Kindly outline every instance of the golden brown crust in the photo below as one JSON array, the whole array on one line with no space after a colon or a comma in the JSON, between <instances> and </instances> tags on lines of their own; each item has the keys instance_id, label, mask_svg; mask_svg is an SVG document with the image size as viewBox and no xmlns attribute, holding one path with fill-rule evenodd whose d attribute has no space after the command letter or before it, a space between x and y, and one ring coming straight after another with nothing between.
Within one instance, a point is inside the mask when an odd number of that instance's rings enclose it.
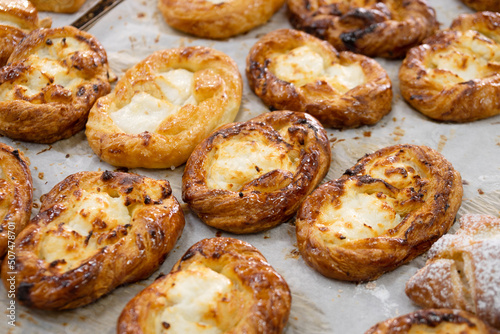
<instances>
[{"instance_id":1,"label":"golden brown crust","mask_svg":"<svg viewBox=\"0 0 500 334\"><path fill-rule=\"evenodd\" d=\"M60 13L73 13L79 10L81 6L85 3L86 0L30 0L33 4L40 11L46 11Z\"/></svg>"},{"instance_id":2,"label":"golden brown crust","mask_svg":"<svg viewBox=\"0 0 500 334\"><path fill-rule=\"evenodd\" d=\"M319 183L327 173L330 165L331 153L327 135L320 123L308 114L285 111L278 111L263 114L246 122L229 124L221 127L213 133L197 147L187 162L183 176L183 199L204 223L219 229L235 233L251 233L269 229L291 218L302 201Z\"/></svg>"},{"instance_id":3,"label":"golden brown crust","mask_svg":"<svg viewBox=\"0 0 500 334\"><path fill-rule=\"evenodd\" d=\"M167 23L174 28L203 38L220 39L228 38L248 31L267 22L280 7L284 4L285 0L222 0L218 1L210 0L196 0L192 1L178 0L158 0L158 7Z\"/></svg>"},{"instance_id":4,"label":"golden brown crust","mask_svg":"<svg viewBox=\"0 0 500 334\"><path fill-rule=\"evenodd\" d=\"M473 313L494 327L500 329L500 304L498 303L500 295L500 276L497 271L500 266L500 219L492 216L467 214L462 216L460 229L454 235L445 235L433 245L429 252L429 257L425 266L421 269L407 282L406 293L414 302L423 307L445 307L465 310Z\"/></svg>"},{"instance_id":5,"label":"golden brown crust","mask_svg":"<svg viewBox=\"0 0 500 334\"><path fill-rule=\"evenodd\" d=\"M397 58L404 57L407 50L419 44L427 37L431 35L439 28L434 9L430 7L426 0L369 0L365 1L355 0L288 0L287 2L290 21L293 27L305 31L329 42L338 50L346 50L374 57Z\"/></svg>"},{"instance_id":6,"label":"golden brown crust","mask_svg":"<svg viewBox=\"0 0 500 334\"><path fill-rule=\"evenodd\" d=\"M378 323L368 330L365 334L406 334L413 333L446 334L450 333L471 334L496 334L499 332L489 326L477 317L470 313L458 310L448 309L428 309L424 310L420 310L401 316Z\"/></svg>"},{"instance_id":7,"label":"golden brown crust","mask_svg":"<svg viewBox=\"0 0 500 334\"><path fill-rule=\"evenodd\" d=\"M191 247L175 265L168 275L161 277L131 300L123 310L118 321L117 330L118 334L133 333L141 334L156 333L155 325L173 329L180 333L175 322L169 323L162 319L162 313L167 307L172 306L169 294L175 284L184 284L178 278L182 273L191 272L201 277L206 269L211 273L230 280L233 289L218 296L215 306L203 316L204 327L217 327L221 332L229 334L245 333L252 334L277 334L282 333L288 320L291 304L291 295L287 283L267 262L260 252L248 243L233 238L213 238L202 240ZM193 310L190 321L196 322L197 313ZM187 300L176 295L177 303ZM209 285L204 287L209 290Z\"/></svg>"},{"instance_id":8,"label":"golden brown crust","mask_svg":"<svg viewBox=\"0 0 500 334\"><path fill-rule=\"evenodd\" d=\"M15 289L18 302L29 307L51 310L75 308L90 303L120 285L149 277L161 264L180 236L184 226L184 217L180 206L172 194L169 183L131 174L105 171L107 172L81 172L68 177L43 196L40 212L19 235L15 244L16 255L15 268L9 270L7 260L2 265L2 279L6 287L10 285L8 272L15 272Z\"/></svg>"},{"instance_id":9,"label":"golden brown crust","mask_svg":"<svg viewBox=\"0 0 500 334\"><path fill-rule=\"evenodd\" d=\"M5 144L0 143L0 217L0 259L10 250L9 255L13 255L14 248L9 246L13 246L14 239L26 225L29 221L32 207L33 187L31 173L29 169L29 163L23 153Z\"/></svg>"},{"instance_id":10,"label":"golden brown crust","mask_svg":"<svg viewBox=\"0 0 500 334\"><path fill-rule=\"evenodd\" d=\"M409 51L399 71L400 86L402 95L408 103L423 114L435 120L457 122L468 122L493 116L500 113L500 68L496 59L496 55L500 50L500 13L483 12L474 14L461 15L453 22L450 30L442 31L427 39L424 44ZM476 50L482 50L478 54Z\"/></svg>"},{"instance_id":11,"label":"golden brown crust","mask_svg":"<svg viewBox=\"0 0 500 334\"><path fill-rule=\"evenodd\" d=\"M0 66L4 66L14 49L29 32L43 26L44 27L50 27L50 22L45 20L40 23L38 19L38 13L35 7L27 0L0 0L0 19L2 20L2 24L0 24Z\"/></svg>"},{"instance_id":12,"label":"golden brown crust","mask_svg":"<svg viewBox=\"0 0 500 334\"><path fill-rule=\"evenodd\" d=\"M477 11L491 11L500 12L500 3L496 0L461 0L464 4Z\"/></svg>"},{"instance_id":13,"label":"golden brown crust","mask_svg":"<svg viewBox=\"0 0 500 334\"><path fill-rule=\"evenodd\" d=\"M290 110L310 113L326 127L341 128L350 128L376 123L391 110L392 94L392 84L385 70L375 61L367 57L349 52L337 52L331 45L303 32L290 29L282 29L267 34L258 41L252 48L247 58L246 74L251 88L263 101L266 105L275 110ZM294 51L304 49L312 56L319 59L312 61L304 61L302 66L291 64L290 77L298 77L295 71L299 70L305 74L296 82L290 82L281 78L277 73L277 68L280 64L279 56L290 57ZM341 73L337 76L330 76L328 72L310 75L313 71L311 67L322 61L325 68L337 68ZM340 82L354 79L349 71L352 66L356 67L360 73L359 84L357 82L345 87ZM344 70L349 72L342 74Z\"/></svg>"},{"instance_id":14,"label":"golden brown crust","mask_svg":"<svg viewBox=\"0 0 500 334\"><path fill-rule=\"evenodd\" d=\"M240 107L243 82L236 64L230 57L219 51L206 47L186 47L156 52L127 71L112 93L98 100L92 109L86 127L86 133L89 144L93 150L101 159L115 166L157 168L168 168L181 165L186 161L196 145L220 125L233 121ZM124 117L129 119L126 123L134 123L134 132L122 130L112 117L125 107L140 110L145 103L131 103L135 97L146 95L146 100L165 104L164 110L173 109L160 121L154 123L155 129L147 131L131 117ZM175 90L175 80L169 81L161 76L181 70L192 76L192 82L188 88L190 98L177 104L163 87L168 86ZM143 116L150 112L147 107L136 116Z\"/></svg>"},{"instance_id":15,"label":"golden brown crust","mask_svg":"<svg viewBox=\"0 0 500 334\"><path fill-rule=\"evenodd\" d=\"M462 187L460 175L441 154L425 146L405 145L397 145L384 148L362 158L339 179L331 181L317 188L304 202L297 213L296 230L299 250L307 263L325 276L337 279L351 281L364 281L376 279L385 272L391 271L426 251L437 239L447 232L454 220L462 199Z\"/></svg>"},{"instance_id":16,"label":"golden brown crust","mask_svg":"<svg viewBox=\"0 0 500 334\"><path fill-rule=\"evenodd\" d=\"M97 98L110 92L109 73L106 52L99 42L90 34L69 26L52 29L41 29L31 32L15 50L9 59L9 65L0 68L0 133L14 139L43 143L49 143L69 137L84 128L88 113Z\"/></svg>"}]
</instances>

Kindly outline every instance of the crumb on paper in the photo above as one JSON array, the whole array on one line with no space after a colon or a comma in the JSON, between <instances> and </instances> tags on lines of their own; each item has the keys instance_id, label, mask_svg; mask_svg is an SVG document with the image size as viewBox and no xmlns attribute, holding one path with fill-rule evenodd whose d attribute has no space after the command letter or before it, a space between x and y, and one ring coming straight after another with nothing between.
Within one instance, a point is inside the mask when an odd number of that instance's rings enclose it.
<instances>
[{"instance_id":1,"label":"crumb on paper","mask_svg":"<svg viewBox=\"0 0 500 334\"><path fill-rule=\"evenodd\" d=\"M44 176L44 173L43 172L39 172L38 174L38 178L41 180L43 180Z\"/></svg>"},{"instance_id":2,"label":"crumb on paper","mask_svg":"<svg viewBox=\"0 0 500 334\"><path fill-rule=\"evenodd\" d=\"M366 289L369 290L374 290L376 287L376 283L374 282L368 282L365 286Z\"/></svg>"},{"instance_id":3,"label":"crumb on paper","mask_svg":"<svg viewBox=\"0 0 500 334\"><path fill-rule=\"evenodd\" d=\"M479 194L482 195L484 194L484 191L483 190L479 188L478 191Z\"/></svg>"}]
</instances>

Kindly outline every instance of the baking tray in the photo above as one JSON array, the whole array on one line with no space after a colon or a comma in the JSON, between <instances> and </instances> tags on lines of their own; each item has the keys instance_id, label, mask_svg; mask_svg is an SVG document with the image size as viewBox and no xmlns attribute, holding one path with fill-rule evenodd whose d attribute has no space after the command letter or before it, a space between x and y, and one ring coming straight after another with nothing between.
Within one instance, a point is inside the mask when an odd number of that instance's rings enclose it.
<instances>
[{"instance_id":1,"label":"baking tray","mask_svg":"<svg viewBox=\"0 0 500 334\"><path fill-rule=\"evenodd\" d=\"M293 220L266 232L250 235L231 235L206 226L185 208L186 224L182 237L159 270L146 280L118 288L90 305L69 311L51 312L29 309L16 304L16 327L8 326L6 315L0 322L0 333L115 333L117 319L126 303L162 273L167 274L174 264L191 245L204 238L218 236L230 236L244 240L256 246L289 284L293 298L291 314L286 334L363 333L377 322L418 309L404 294L404 284L426 262L424 255L372 282L356 284L328 279L307 266L300 256L297 248ZM402 143L426 145L441 152L461 174L464 182L464 200L458 216L466 212L485 213L500 216L500 116L465 124L440 123L430 120L407 105L399 92L397 74L401 61L377 59L392 79L394 95L392 111L376 125L347 130L327 129L332 149L332 164L325 181L338 178L362 156L386 146ZM268 110L250 90L244 74L246 57L249 50L259 38L270 31L281 28L290 28L284 7L265 25L255 29L244 35L222 41L201 39L175 31L166 24L158 10L156 0L125 0L102 18L89 30L103 45L107 51L110 65L117 76L121 77L125 70L155 51L168 48L199 45L207 46L223 51L236 61L244 80L243 101L236 121L245 121ZM89 148L84 133L80 132L71 138L48 145L25 143L2 137L1 141L23 151L30 160L35 190L33 215L38 212L39 198L67 176L78 171L116 170L116 168L100 161ZM442 27L447 27L458 14L473 12L457 0L428 1L435 8ZM158 170L133 169L129 171L155 178L169 180L176 198L181 202L181 179L183 166L174 169ZM51 15L55 26L71 24L84 9L73 15ZM5 289L0 286L0 304L6 308L9 302Z\"/></svg>"}]
</instances>

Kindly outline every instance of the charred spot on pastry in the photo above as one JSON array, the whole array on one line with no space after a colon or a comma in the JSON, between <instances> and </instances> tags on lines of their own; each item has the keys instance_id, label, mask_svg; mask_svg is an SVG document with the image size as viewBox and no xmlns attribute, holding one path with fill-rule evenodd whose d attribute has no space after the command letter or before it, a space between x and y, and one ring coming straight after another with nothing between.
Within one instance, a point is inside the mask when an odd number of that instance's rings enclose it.
<instances>
[{"instance_id":1,"label":"charred spot on pastry","mask_svg":"<svg viewBox=\"0 0 500 334\"><path fill-rule=\"evenodd\" d=\"M367 27L363 29L355 30L347 32L342 33L340 36L341 41L342 41L347 48L352 51L356 51L358 49L356 45L357 41L362 38L367 34L371 33L377 28L378 24L372 24Z\"/></svg>"},{"instance_id":2,"label":"charred spot on pastry","mask_svg":"<svg viewBox=\"0 0 500 334\"><path fill-rule=\"evenodd\" d=\"M478 327L469 320L458 314L448 313L439 313L431 311L424 315L422 314L418 314L410 320L412 324L421 324L426 325L432 327L437 327L443 322L462 324L466 324L470 328Z\"/></svg>"},{"instance_id":3,"label":"charred spot on pastry","mask_svg":"<svg viewBox=\"0 0 500 334\"><path fill-rule=\"evenodd\" d=\"M144 198L144 204L147 204L145 205L151 204L152 201L149 195L146 195Z\"/></svg>"},{"instance_id":4,"label":"charred spot on pastry","mask_svg":"<svg viewBox=\"0 0 500 334\"><path fill-rule=\"evenodd\" d=\"M83 86L79 88L76 95L79 97L83 96L84 95L86 91L84 86Z\"/></svg>"},{"instance_id":5,"label":"charred spot on pastry","mask_svg":"<svg viewBox=\"0 0 500 334\"><path fill-rule=\"evenodd\" d=\"M109 181L113 179L114 177L114 173L111 171L106 170L106 171L102 173L101 179L104 181Z\"/></svg>"},{"instance_id":6,"label":"charred spot on pastry","mask_svg":"<svg viewBox=\"0 0 500 334\"><path fill-rule=\"evenodd\" d=\"M18 300L22 303L27 306L30 306L31 302L31 290L35 284L22 281L21 281L19 285L17 287L17 294L16 296Z\"/></svg>"},{"instance_id":7,"label":"charred spot on pastry","mask_svg":"<svg viewBox=\"0 0 500 334\"><path fill-rule=\"evenodd\" d=\"M45 44L50 45L48 46L53 45L53 43L51 39L47 39L45 42Z\"/></svg>"},{"instance_id":8,"label":"charred spot on pastry","mask_svg":"<svg viewBox=\"0 0 500 334\"><path fill-rule=\"evenodd\" d=\"M162 323L162 327L165 329L169 329L170 328L170 324L164 321Z\"/></svg>"}]
</instances>

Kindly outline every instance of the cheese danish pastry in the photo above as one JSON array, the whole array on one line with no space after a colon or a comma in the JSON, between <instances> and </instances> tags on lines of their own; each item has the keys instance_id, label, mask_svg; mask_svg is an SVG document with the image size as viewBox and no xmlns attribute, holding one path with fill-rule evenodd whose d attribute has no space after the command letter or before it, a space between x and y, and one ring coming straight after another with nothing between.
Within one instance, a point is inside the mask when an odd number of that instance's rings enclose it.
<instances>
[{"instance_id":1,"label":"cheese danish pastry","mask_svg":"<svg viewBox=\"0 0 500 334\"><path fill-rule=\"evenodd\" d=\"M5 286L11 286L13 274L17 301L24 306L48 310L70 309L88 304L121 285L147 278L161 265L181 234L184 226L184 216L179 204L173 196L168 182L155 180L137 175L108 171L104 172L82 172L71 175L57 185L47 194L42 197L40 211L19 235L15 243L16 257L14 268L10 268L5 260L1 272Z\"/></svg>"},{"instance_id":2,"label":"cheese danish pastry","mask_svg":"<svg viewBox=\"0 0 500 334\"><path fill-rule=\"evenodd\" d=\"M425 146L407 145L397 145L384 148L362 158L340 178L326 183L314 191L302 204L297 214L296 229L299 251L308 264L325 276L337 279L351 281L362 281L373 280L407 262L424 252L451 227L462 200L462 185L460 175L446 159L438 152Z\"/></svg>"}]
</instances>

